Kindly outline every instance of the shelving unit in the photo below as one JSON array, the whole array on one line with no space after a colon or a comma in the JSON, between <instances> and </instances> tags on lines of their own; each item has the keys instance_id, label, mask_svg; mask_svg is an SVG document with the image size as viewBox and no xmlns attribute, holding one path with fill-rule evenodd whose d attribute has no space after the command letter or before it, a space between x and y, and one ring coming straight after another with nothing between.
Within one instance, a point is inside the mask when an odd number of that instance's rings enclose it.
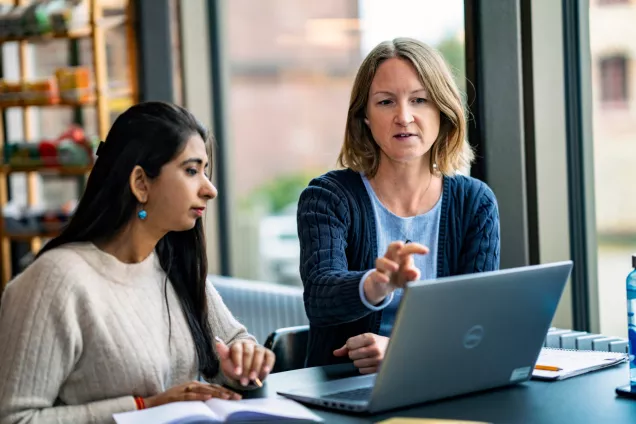
<instances>
[{"instance_id":1,"label":"shelving unit","mask_svg":"<svg viewBox=\"0 0 636 424\"><path fill-rule=\"evenodd\" d=\"M92 80L94 91L91 101L85 102L61 102L49 105L23 105L11 106L23 109L22 127L25 140L32 140L31 123L33 108L68 107L75 108L89 106L94 106L96 114L97 134L101 140L105 140L110 124L110 102L123 103L136 103L138 98L136 79L136 41L133 24L134 20L134 0L126 0L125 16L103 17L103 0L83 0L88 3L90 19L86 27L67 32L26 37L16 37L0 38L0 47L5 43L14 42L19 43L18 53L19 57L20 79L23 83L30 74L31 68L28 58L27 49L29 44L47 42L56 39L76 40L82 38L90 38L93 55L92 72ZM16 173L25 173L27 177L27 206L36 205L36 178L37 174L79 178L87 176L92 167L81 167L11 166L3 163L0 157L0 263L1 267L0 284L0 291L12 277L11 260L11 241L20 242L29 242L34 254L40 249L42 240L57 236L57 233L45 232L28 232L12 234L6 232L2 210L7 203L7 180L10 175ZM130 77L128 90L108 93L108 83L105 32L119 25L125 25ZM0 113L0 148L4 145L4 113ZM31 4L30 0L0 1L2 3L19 6Z\"/></svg>"},{"instance_id":2,"label":"shelving unit","mask_svg":"<svg viewBox=\"0 0 636 424\"><path fill-rule=\"evenodd\" d=\"M7 165L0 165L0 174L4 174L6 175L14 173L32 173L30 172L39 173L44 175L67 176L81 176L85 175L91 171L91 166L85 166L48 167L36 166L19 166L19 167Z\"/></svg>"}]
</instances>

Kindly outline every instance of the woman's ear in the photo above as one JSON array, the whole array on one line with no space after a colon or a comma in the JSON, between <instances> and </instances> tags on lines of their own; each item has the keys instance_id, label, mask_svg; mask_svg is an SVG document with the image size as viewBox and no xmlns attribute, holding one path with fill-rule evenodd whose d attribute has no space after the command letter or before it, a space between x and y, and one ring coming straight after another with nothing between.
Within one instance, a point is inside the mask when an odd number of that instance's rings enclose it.
<instances>
[{"instance_id":1,"label":"woman's ear","mask_svg":"<svg viewBox=\"0 0 636 424\"><path fill-rule=\"evenodd\" d=\"M130 187L133 194L136 198L138 202L143 204L147 203L149 194L149 180L143 168L138 165L134 167L134 168L130 175Z\"/></svg>"},{"instance_id":2,"label":"woman's ear","mask_svg":"<svg viewBox=\"0 0 636 424\"><path fill-rule=\"evenodd\" d=\"M364 120L365 123L368 127L370 124L369 119L365 117Z\"/></svg>"}]
</instances>

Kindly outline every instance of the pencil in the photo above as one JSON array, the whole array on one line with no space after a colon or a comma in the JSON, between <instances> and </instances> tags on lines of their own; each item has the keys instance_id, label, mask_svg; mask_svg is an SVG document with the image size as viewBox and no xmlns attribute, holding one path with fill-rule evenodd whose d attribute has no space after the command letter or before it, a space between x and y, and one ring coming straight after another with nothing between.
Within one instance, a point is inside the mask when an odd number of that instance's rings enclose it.
<instances>
[{"instance_id":1,"label":"pencil","mask_svg":"<svg viewBox=\"0 0 636 424\"><path fill-rule=\"evenodd\" d=\"M537 365L536 364L535 369L539 370L550 371L555 371L555 372L563 370L561 368L553 366L541 365Z\"/></svg>"},{"instance_id":2,"label":"pencil","mask_svg":"<svg viewBox=\"0 0 636 424\"><path fill-rule=\"evenodd\" d=\"M257 377L253 380L254 382L259 388L263 387L263 382L262 384L261 380Z\"/></svg>"}]
</instances>

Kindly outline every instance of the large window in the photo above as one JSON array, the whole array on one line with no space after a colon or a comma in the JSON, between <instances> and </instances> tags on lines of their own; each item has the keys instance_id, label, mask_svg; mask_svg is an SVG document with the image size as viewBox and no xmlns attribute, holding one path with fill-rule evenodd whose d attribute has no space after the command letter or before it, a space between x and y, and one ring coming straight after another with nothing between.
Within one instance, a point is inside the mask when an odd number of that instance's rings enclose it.
<instances>
[{"instance_id":1,"label":"large window","mask_svg":"<svg viewBox=\"0 0 636 424\"><path fill-rule=\"evenodd\" d=\"M358 65L371 48L381 41L401 36L411 36L438 47L455 69L460 86L464 88L464 25L463 0L438 1L434 0L325 0L321 1L305 0L232 0L226 2L228 22L226 42L230 68L228 145L230 161L232 271L233 276L294 285L300 284L298 239L296 229L296 207L299 195L310 179L336 167L336 160L343 137L350 91Z\"/></svg>"},{"instance_id":2,"label":"large window","mask_svg":"<svg viewBox=\"0 0 636 424\"><path fill-rule=\"evenodd\" d=\"M636 252L636 199L633 182L636 178L636 168L633 163L636 156L636 106L629 92L636 82L633 63L636 56L636 3L630 2L621 8L605 7L591 1L590 14L590 42L591 48L594 143L595 187L598 248L598 278L601 333L614 336L626 336L625 279L631 266L631 255Z\"/></svg>"}]
</instances>

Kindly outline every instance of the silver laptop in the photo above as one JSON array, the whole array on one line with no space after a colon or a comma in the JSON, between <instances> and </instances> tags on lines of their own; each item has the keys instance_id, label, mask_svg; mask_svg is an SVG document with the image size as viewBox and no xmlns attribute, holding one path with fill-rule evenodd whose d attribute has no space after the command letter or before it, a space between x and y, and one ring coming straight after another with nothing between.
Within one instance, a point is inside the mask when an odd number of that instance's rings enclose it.
<instances>
[{"instance_id":1,"label":"silver laptop","mask_svg":"<svg viewBox=\"0 0 636 424\"><path fill-rule=\"evenodd\" d=\"M301 402L339 410L372 413L523 382L531 378L532 372L572 268L572 261L458 276L410 283L406 289L397 313L390 342L378 374L345 378L293 390L277 392L281 395Z\"/></svg>"}]
</instances>

